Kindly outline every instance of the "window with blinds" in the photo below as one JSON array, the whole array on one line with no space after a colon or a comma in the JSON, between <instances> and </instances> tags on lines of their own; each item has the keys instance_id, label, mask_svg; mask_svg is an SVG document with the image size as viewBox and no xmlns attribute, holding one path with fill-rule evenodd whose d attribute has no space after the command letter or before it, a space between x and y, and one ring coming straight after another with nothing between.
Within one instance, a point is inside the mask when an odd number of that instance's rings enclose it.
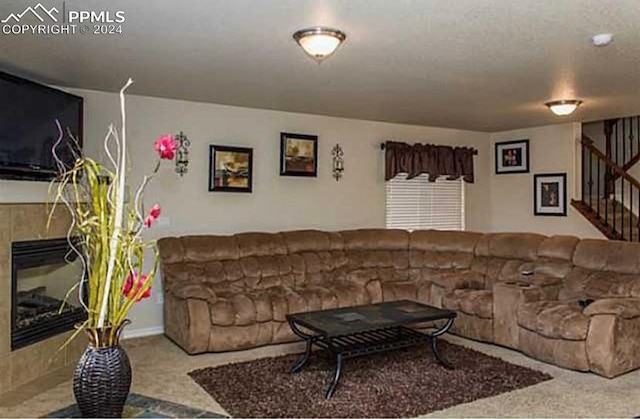
<instances>
[{"instance_id":1,"label":"window with blinds","mask_svg":"<svg viewBox=\"0 0 640 419\"><path fill-rule=\"evenodd\" d=\"M429 183L427 175L420 175L410 180L406 180L406 174L400 174L386 183L386 228L406 229L410 231L420 229L459 230L465 230L464 191L464 183L462 179L452 181L441 178Z\"/></svg>"}]
</instances>

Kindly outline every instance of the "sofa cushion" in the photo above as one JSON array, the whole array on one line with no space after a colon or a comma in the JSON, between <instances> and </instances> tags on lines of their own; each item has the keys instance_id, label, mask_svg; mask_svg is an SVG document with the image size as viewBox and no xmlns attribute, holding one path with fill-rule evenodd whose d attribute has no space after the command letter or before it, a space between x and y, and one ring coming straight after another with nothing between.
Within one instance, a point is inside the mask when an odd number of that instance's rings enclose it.
<instances>
[{"instance_id":1,"label":"sofa cushion","mask_svg":"<svg viewBox=\"0 0 640 419\"><path fill-rule=\"evenodd\" d=\"M300 295L290 296L295 293L289 288L282 286L275 286L267 289L248 292L244 291L219 292L215 301L210 301L210 308L211 324L218 326L246 325L254 322L275 320L281 322L286 320L285 316L292 309L300 309L297 311L306 311L306 301L303 305Z\"/></svg>"},{"instance_id":2,"label":"sofa cushion","mask_svg":"<svg viewBox=\"0 0 640 419\"><path fill-rule=\"evenodd\" d=\"M165 237L159 239L157 243L158 245L159 252L162 258L163 263L166 265L175 263L179 263L184 261L184 254L183 239L176 237Z\"/></svg>"},{"instance_id":3,"label":"sofa cushion","mask_svg":"<svg viewBox=\"0 0 640 419\"><path fill-rule=\"evenodd\" d=\"M473 253L477 242L482 237L482 233L445 231L433 230L419 230L411 233L410 238L410 259L411 267L419 268L426 267L440 269L448 269L453 268L464 269L468 269L471 265L473 258Z\"/></svg>"},{"instance_id":4,"label":"sofa cushion","mask_svg":"<svg viewBox=\"0 0 640 419\"><path fill-rule=\"evenodd\" d=\"M620 275L619 281L617 283L614 290L612 290L613 294L617 297L627 297L640 298L640 275Z\"/></svg>"},{"instance_id":5,"label":"sofa cushion","mask_svg":"<svg viewBox=\"0 0 640 419\"><path fill-rule=\"evenodd\" d=\"M546 238L546 236L532 233L495 233L490 235L488 247L489 256L507 259L514 259L526 261L533 261L537 258L537 254L539 246Z\"/></svg>"},{"instance_id":6,"label":"sofa cushion","mask_svg":"<svg viewBox=\"0 0 640 419\"><path fill-rule=\"evenodd\" d=\"M636 298L615 298L611 299L604 299L598 300L587 306L583 313L588 316L608 314L615 315L627 319L632 319L640 317L640 299Z\"/></svg>"},{"instance_id":7,"label":"sofa cushion","mask_svg":"<svg viewBox=\"0 0 640 419\"><path fill-rule=\"evenodd\" d=\"M179 284L174 284L167 290L170 292L176 297L182 299L190 299L190 298L203 300L207 300L212 302L216 302L216 295L212 288L205 284L197 283L195 284L181 283Z\"/></svg>"},{"instance_id":8,"label":"sofa cushion","mask_svg":"<svg viewBox=\"0 0 640 419\"><path fill-rule=\"evenodd\" d=\"M459 231L423 230L417 230L410 233L410 242L409 246L410 250L432 251L439 252L450 252L473 253L477 243L483 235L482 233Z\"/></svg>"},{"instance_id":9,"label":"sofa cushion","mask_svg":"<svg viewBox=\"0 0 640 419\"><path fill-rule=\"evenodd\" d=\"M607 240L583 239L576 247L573 258L573 263L577 266L588 270L597 271L605 271L626 274L640 274L640 243L617 242Z\"/></svg>"},{"instance_id":10,"label":"sofa cushion","mask_svg":"<svg viewBox=\"0 0 640 419\"><path fill-rule=\"evenodd\" d=\"M556 259L544 258L540 258L535 262L533 271L537 274L541 274L552 277L557 278L563 278L573 269L573 264L569 261L560 260Z\"/></svg>"},{"instance_id":11,"label":"sofa cushion","mask_svg":"<svg viewBox=\"0 0 640 419\"><path fill-rule=\"evenodd\" d=\"M211 235L207 236L188 236L180 238L184 251L184 261L189 262L194 262L198 263L202 262L228 260L238 259L239 255L239 250L237 241L235 236L216 236Z\"/></svg>"},{"instance_id":12,"label":"sofa cushion","mask_svg":"<svg viewBox=\"0 0 640 419\"><path fill-rule=\"evenodd\" d=\"M381 283L382 292L384 301L393 301L407 299L412 300L416 300L418 295L418 284L413 281L398 281L394 282L385 282Z\"/></svg>"},{"instance_id":13,"label":"sofa cushion","mask_svg":"<svg viewBox=\"0 0 640 419\"><path fill-rule=\"evenodd\" d=\"M351 230L341 231L340 233L344 240L345 249L350 250L402 250L406 251L409 247L409 232L405 230L383 229L360 229L358 230Z\"/></svg>"},{"instance_id":14,"label":"sofa cushion","mask_svg":"<svg viewBox=\"0 0 640 419\"><path fill-rule=\"evenodd\" d=\"M568 261L572 259L576 247L580 240L580 239L574 236L561 236L559 235L546 238L541 243L538 250L538 257Z\"/></svg>"},{"instance_id":15,"label":"sofa cushion","mask_svg":"<svg viewBox=\"0 0 640 419\"><path fill-rule=\"evenodd\" d=\"M486 319L493 319L493 292L490 290L458 289L450 292L444 295L442 302L443 307L452 310L459 310L466 314Z\"/></svg>"},{"instance_id":16,"label":"sofa cushion","mask_svg":"<svg viewBox=\"0 0 640 419\"><path fill-rule=\"evenodd\" d=\"M351 250L346 252L346 257L348 261L348 269L353 270L364 268L369 268L382 267L400 269L407 269L409 266L409 255L407 251L377 250Z\"/></svg>"},{"instance_id":17,"label":"sofa cushion","mask_svg":"<svg viewBox=\"0 0 640 419\"><path fill-rule=\"evenodd\" d=\"M367 290L362 286L354 283L334 281L332 284L327 284L327 287L334 292L337 298L339 307L344 307L370 304L370 299Z\"/></svg>"},{"instance_id":18,"label":"sofa cushion","mask_svg":"<svg viewBox=\"0 0 640 419\"><path fill-rule=\"evenodd\" d=\"M627 274L598 270L589 270L584 268L576 267L563 279L562 287L559 298L562 299L580 299L589 298L594 299L635 297L640 296L640 274Z\"/></svg>"},{"instance_id":19,"label":"sofa cushion","mask_svg":"<svg viewBox=\"0 0 640 419\"><path fill-rule=\"evenodd\" d=\"M423 269L421 277L422 280L427 280L439 286L448 290L459 289L463 288L480 289L484 287L484 276L480 273L469 270L450 269L444 270Z\"/></svg>"},{"instance_id":20,"label":"sofa cushion","mask_svg":"<svg viewBox=\"0 0 640 419\"><path fill-rule=\"evenodd\" d=\"M564 278L570 272L573 267L572 258L576 247L579 242L578 238L574 236L553 236L545 239L540 245L538 251L538 256L533 270L537 273L557 278Z\"/></svg>"},{"instance_id":21,"label":"sofa cushion","mask_svg":"<svg viewBox=\"0 0 640 419\"><path fill-rule=\"evenodd\" d=\"M340 250L344 250L344 242L342 237L339 233L333 232L326 232L315 230L299 230L297 231L291 231L280 233L286 245L289 254L304 252L314 252Z\"/></svg>"},{"instance_id":22,"label":"sofa cushion","mask_svg":"<svg viewBox=\"0 0 640 419\"><path fill-rule=\"evenodd\" d=\"M546 300L542 301L531 302L523 304L518 307L517 316L518 324L522 327L547 337L571 340L585 340L586 338L589 326L589 317L583 313L583 308L579 305L577 300L563 301L550 301Z\"/></svg>"},{"instance_id":23,"label":"sofa cushion","mask_svg":"<svg viewBox=\"0 0 640 419\"><path fill-rule=\"evenodd\" d=\"M430 250L424 251L415 249L410 251L409 256L410 266L413 268L423 268L423 267L435 269L469 269L473 261L473 254L471 253L448 251L436 251Z\"/></svg>"},{"instance_id":24,"label":"sofa cushion","mask_svg":"<svg viewBox=\"0 0 640 419\"><path fill-rule=\"evenodd\" d=\"M234 236L237 242L240 257L244 258L252 256L264 256L283 255L287 254L287 248L283 238L280 234L246 232L248 233L239 233Z\"/></svg>"}]
</instances>

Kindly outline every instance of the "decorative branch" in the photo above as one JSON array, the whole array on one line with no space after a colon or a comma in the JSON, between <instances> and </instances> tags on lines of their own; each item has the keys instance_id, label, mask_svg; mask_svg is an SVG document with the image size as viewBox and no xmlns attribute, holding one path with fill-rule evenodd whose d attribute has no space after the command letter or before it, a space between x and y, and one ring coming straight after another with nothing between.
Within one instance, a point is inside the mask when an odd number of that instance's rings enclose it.
<instances>
[{"instance_id":1,"label":"decorative branch","mask_svg":"<svg viewBox=\"0 0 640 419\"><path fill-rule=\"evenodd\" d=\"M92 330L100 329L100 335L113 342L131 307L137 302L150 296L152 282L158 267L158 252L154 240L145 241L142 237L145 228L149 228L160 215L160 206L154 205L145 218L143 203L143 194L148 184L158 173L161 160L173 160L178 143L168 134L159 137L153 144L159 159L151 174L145 176L130 202L125 200L127 166L125 90L133 83L130 79L120 91L121 131L110 125L103 142L107 163L106 167L90 158L79 155L72 149L75 160L72 168L58 150L65 144L62 128L58 122L58 138L52 150L60 174L59 182L50 184L50 194L55 195L49 222L58 204L66 206L71 216L71 224L67 234L71 252L81 258L84 269L83 277L68 293L77 292L82 305L88 313L88 320L81 326ZM142 273L145 251L153 250L153 263L147 274ZM71 240L78 236L82 237L81 243ZM69 138L77 144L77 140L69 133Z\"/></svg>"},{"instance_id":2,"label":"decorative branch","mask_svg":"<svg viewBox=\"0 0 640 419\"><path fill-rule=\"evenodd\" d=\"M133 83L132 79L128 79L127 83L120 91L120 100L122 124L121 130L122 134L121 138L120 155L120 159L118 167L117 179L113 179L116 183L115 212L113 231L110 242L110 254L105 282L105 286L102 303L98 319L97 327L104 327L104 322L108 306L108 302L115 264L121 230L122 226L125 186L126 156L126 115L124 91Z\"/></svg>"}]
</instances>

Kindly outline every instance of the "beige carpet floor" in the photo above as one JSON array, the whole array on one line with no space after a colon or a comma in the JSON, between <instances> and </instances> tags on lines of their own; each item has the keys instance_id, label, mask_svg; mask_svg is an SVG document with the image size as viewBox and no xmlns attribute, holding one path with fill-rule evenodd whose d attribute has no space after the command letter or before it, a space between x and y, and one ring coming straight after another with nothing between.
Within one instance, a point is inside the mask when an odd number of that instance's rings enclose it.
<instances>
[{"instance_id":1,"label":"beige carpet floor","mask_svg":"<svg viewBox=\"0 0 640 419\"><path fill-rule=\"evenodd\" d=\"M480 400L432 413L428 417L629 417L640 415L640 370L610 380L591 374L569 371L536 361L514 351L451 336L446 339L516 364L540 370L554 376L552 380L519 390ZM162 336L125 341L133 366L134 376L132 392L167 400L210 411L226 414L223 408L186 375L190 371L204 367L302 351L301 344L294 344L266 347L239 352L190 356ZM70 378L48 390L35 395L27 400L22 400L16 395L17 404L0 396L0 417L37 417L61 408L73 402ZM34 391L26 388L24 395Z\"/></svg>"}]
</instances>

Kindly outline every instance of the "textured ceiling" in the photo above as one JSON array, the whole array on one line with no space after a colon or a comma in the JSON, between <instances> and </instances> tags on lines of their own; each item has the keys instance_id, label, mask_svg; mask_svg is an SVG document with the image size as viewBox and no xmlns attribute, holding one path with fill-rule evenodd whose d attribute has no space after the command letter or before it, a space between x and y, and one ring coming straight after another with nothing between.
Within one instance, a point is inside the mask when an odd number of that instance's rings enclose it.
<instances>
[{"instance_id":1,"label":"textured ceiling","mask_svg":"<svg viewBox=\"0 0 640 419\"><path fill-rule=\"evenodd\" d=\"M0 68L58 85L112 91L116 91L130 75L137 82L129 92L136 94L354 118L487 131L495 131L567 121L585 121L640 112L640 5L638 0L309 0L135 0L66 0L65 10L123 10L127 16L122 35L0 35ZM312 25L326 25L342 29L349 37L337 54L318 65L305 55L290 37L295 30ZM581 109L571 117L556 118L541 104L547 100L575 97L585 101ZM0 20L38 1L1 1ZM599 32L614 32L615 42L604 49L591 46L590 36ZM41 0L44 5L62 8L62 1Z\"/></svg>"}]
</instances>

